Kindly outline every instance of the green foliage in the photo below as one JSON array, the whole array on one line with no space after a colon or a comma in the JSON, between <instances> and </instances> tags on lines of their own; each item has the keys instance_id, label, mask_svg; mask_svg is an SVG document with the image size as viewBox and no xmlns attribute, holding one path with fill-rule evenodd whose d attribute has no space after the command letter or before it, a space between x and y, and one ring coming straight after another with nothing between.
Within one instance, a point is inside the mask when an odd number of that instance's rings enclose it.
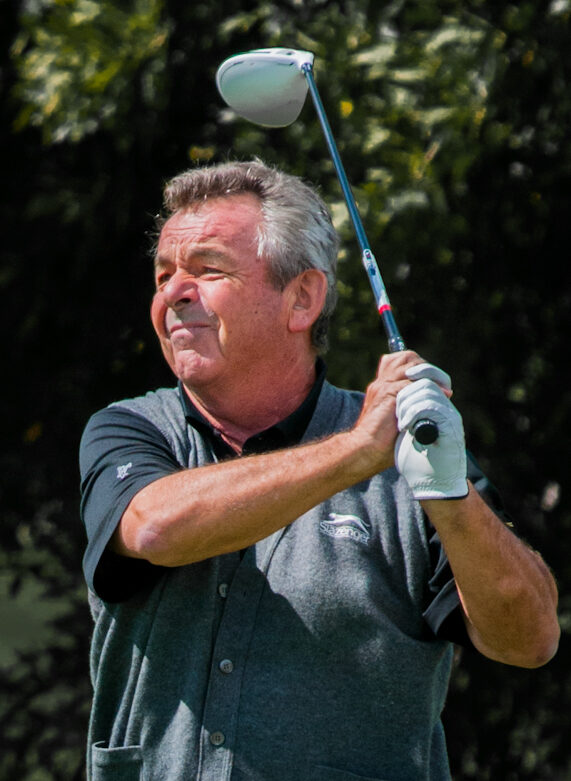
<instances>
[{"instance_id":1,"label":"green foliage","mask_svg":"<svg viewBox=\"0 0 571 781\"><path fill-rule=\"evenodd\" d=\"M148 324L150 277L146 252L164 178L200 161L258 155L320 185L342 236L338 307L327 360L334 382L364 388L385 345L340 190L309 100L298 122L286 129L267 131L238 119L223 106L213 84L216 67L228 55L251 48L280 45L314 50L318 85L403 334L410 345L451 372L470 445L500 489L523 534L544 553L561 583L562 648L554 661L541 671L510 670L465 652L458 665L445 715L453 767L457 779L561 779L571 774L567 745L571 677L566 663L571 627L571 514L567 474L571 448L566 432L571 410L565 359L571 323L571 296L567 278L571 196L569 0L486 3L482 0L315 0L219 1L214 12L209 2L30 0L3 13L0 81L6 203L0 274L9 379L4 385L5 447L0 457L3 516L0 559L13 603L43 632L44 642L22 644L0 669L2 749L0 778L81 779L88 705L87 657L90 628L80 568L84 537L78 521L76 455L79 436L89 414L110 401L171 382Z\"/></svg>"},{"instance_id":2,"label":"green foliage","mask_svg":"<svg viewBox=\"0 0 571 781\"><path fill-rule=\"evenodd\" d=\"M77 141L102 127L110 127L124 121L138 101L156 107L161 101L168 25L162 20L163 6L162 0L134 0L129 5L108 0L57 0L30 3L21 18L21 29L12 46L12 52L19 74L16 93L23 105L14 123L17 130L29 124L42 128L44 142Z\"/></svg>"}]
</instances>

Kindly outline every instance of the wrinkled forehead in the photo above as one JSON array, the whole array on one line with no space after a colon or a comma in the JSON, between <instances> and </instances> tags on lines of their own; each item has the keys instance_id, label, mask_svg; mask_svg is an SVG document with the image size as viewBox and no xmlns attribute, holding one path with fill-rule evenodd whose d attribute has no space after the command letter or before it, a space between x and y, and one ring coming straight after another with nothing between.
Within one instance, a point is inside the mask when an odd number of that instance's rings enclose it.
<instances>
[{"instance_id":1,"label":"wrinkled forehead","mask_svg":"<svg viewBox=\"0 0 571 781\"><path fill-rule=\"evenodd\" d=\"M155 265L189 255L211 253L238 253L258 256L260 244L260 227L262 219L261 201L254 195L242 194L212 198L194 203L177 211L166 220L160 232L154 256Z\"/></svg>"}]
</instances>

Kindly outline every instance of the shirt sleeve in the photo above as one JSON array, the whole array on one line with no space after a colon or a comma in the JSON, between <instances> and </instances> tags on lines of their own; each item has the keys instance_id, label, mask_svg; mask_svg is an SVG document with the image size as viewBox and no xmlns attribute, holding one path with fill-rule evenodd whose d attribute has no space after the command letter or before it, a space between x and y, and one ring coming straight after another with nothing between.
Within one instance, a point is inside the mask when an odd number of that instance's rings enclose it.
<instances>
[{"instance_id":1,"label":"shirt sleeve","mask_svg":"<svg viewBox=\"0 0 571 781\"><path fill-rule=\"evenodd\" d=\"M424 612L424 618L434 635L441 639L446 639L457 644L467 646L471 645L462 615L460 600L451 568L438 534L426 518L430 557L432 564L432 575L428 585L428 603ZM467 452L467 476L483 499L513 532L514 526L504 509L499 492L484 474L473 455Z\"/></svg>"},{"instance_id":2,"label":"shirt sleeve","mask_svg":"<svg viewBox=\"0 0 571 781\"><path fill-rule=\"evenodd\" d=\"M123 601L157 578L165 568L155 566L146 561L117 555L108 550L108 544L125 510L135 495L148 484L181 469L165 437L155 426L140 415L119 407L109 407L97 413L89 420L82 437L80 448L81 497L81 514L88 540L83 563L84 572L88 587L101 598L110 602Z\"/></svg>"}]
</instances>

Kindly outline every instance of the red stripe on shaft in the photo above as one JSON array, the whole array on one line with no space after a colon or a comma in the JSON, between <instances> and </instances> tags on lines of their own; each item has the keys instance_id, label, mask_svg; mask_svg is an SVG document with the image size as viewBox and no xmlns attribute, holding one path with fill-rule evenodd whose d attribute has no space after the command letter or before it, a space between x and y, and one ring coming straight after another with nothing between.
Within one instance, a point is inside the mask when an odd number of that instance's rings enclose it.
<instances>
[{"instance_id":1,"label":"red stripe on shaft","mask_svg":"<svg viewBox=\"0 0 571 781\"><path fill-rule=\"evenodd\" d=\"M381 314L386 311L391 311L392 309L392 307L388 304L384 304L379 307L379 314Z\"/></svg>"}]
</instances>

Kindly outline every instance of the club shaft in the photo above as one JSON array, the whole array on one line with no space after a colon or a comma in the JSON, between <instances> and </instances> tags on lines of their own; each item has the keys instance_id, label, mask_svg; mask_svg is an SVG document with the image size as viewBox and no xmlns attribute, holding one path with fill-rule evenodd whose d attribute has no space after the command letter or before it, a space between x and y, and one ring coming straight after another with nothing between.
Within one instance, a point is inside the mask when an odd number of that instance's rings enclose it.
<instances>
[{"instance_id":1,"label":"club shaft","mask_svg":"<svg viewBox=\"0 0 571 781\"><path fill-rule=\"evenodd\" d=\"M323 105L313 75L312 63L305 63L301 66L330 152L362 253L362 261L367 274L384 327L390 353L404 351L406 348L397 326L387 292L375 257L371 250L357 206ZM433 444L438 437L438 429L435 423L429 419L421 419L415 424L412 430L414 438L423 445Z\"/></svg>"},{"instance_id":2,"label":"club shaft","mask_svg":"<svg viewBox=\"0 0 571 781\"><path fill-rule=\"evenodd\" d=\"M362 262L368 277L386 333L390 352L398 352L406 349L404 341L401 336L396 323L388 295L377 263L368 241L367 237L338 149L313 76L313 66L309 63L305 63L300 67L306 79L311 97L314 104L348 209L362 253Z\"/></svg>"}]
</instances>

